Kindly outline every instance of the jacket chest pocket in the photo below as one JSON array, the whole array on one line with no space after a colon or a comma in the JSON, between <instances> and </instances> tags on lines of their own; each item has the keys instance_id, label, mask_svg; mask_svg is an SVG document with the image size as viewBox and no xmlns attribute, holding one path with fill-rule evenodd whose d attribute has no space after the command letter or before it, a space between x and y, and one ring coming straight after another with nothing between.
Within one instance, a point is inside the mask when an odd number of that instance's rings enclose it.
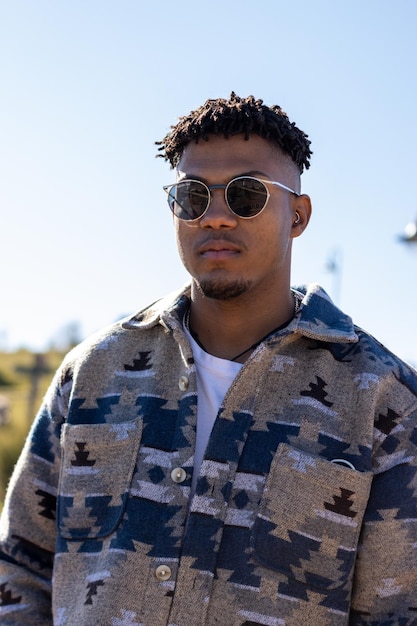
<instances>
[{"instance_id":1,"label":"jacket chest pocket","mask_svg":"<svg viewBox=\"0 0 417 626\"><path fill-rule=\"evenodd\" d=\"M292 579L312 587L328 590L344 587L352 577L363 516L367 505L372 479L372 473L363 473L338 465L320 457L303 452L285 444L281 444L272 463L253 533L253 546L256 558L262 565L280 572Z\"/></svg>"},{"instance_id":2,"label":"jacket chest pocket","mask_svg":"<svg viewBox=\"0 0 417 626\"><path fill-rule=\"evenodd\" d=\"M102 538L113 532L120 522L123 514L134 469L136 464L142 429L142 422L138 419L127 422L112 424L74 425L65 425L61 437L62 459L58 500L58 528L63 538L70 539Z\"/></svg>"}]
</instances>

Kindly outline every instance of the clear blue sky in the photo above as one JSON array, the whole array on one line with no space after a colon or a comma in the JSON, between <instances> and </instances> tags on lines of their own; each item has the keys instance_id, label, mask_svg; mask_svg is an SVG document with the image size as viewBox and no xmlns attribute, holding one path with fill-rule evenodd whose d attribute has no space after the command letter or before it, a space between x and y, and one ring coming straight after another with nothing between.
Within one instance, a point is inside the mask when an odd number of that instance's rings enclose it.
<instances>
[{"instance_id":1,"label":"clear blue sky","mask_svg":"<svg viewBox=\"0 0 417 626\"><path fill-rule=\"evenodd\" d=\"M174 174L156 154L154 141L162 138L171 124L210 97L227 96L232 90L283 106L292 120L309 134L314 152L311 169L303 177L303 191L312 197L314 213L308 231L294 245L292 283L319 282L354 320L406 360L417 363L417 244L406 246L396 238L417 215L415 188L417 124L417 3L413 0L351 0L348 4L333 0L263 1L234 0L143 2L136 0L0 0L0 148L1 274L0 349L23 347L45 350L67 324L78 322L84 336L178 287L188 278L177 257L170 215L161 186L174 180ZM339 270L332 273L325 268L335 255Z\"/></svg>"}]
</instances>

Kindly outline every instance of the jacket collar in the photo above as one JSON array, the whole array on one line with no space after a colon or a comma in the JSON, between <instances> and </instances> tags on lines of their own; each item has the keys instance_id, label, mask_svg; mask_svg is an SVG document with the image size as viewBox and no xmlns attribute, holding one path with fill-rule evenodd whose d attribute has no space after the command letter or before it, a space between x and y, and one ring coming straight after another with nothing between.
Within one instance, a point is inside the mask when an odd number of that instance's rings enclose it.
<instances>
[{"instance_id":1,"label":"jacket collar","mask_svg":"<svg viewBox=\"0 0 417 626\"><path fill-rule=\"evenodd\" d=\"M301 295L303 299L298 313L288 328L307 337L323 341L342 343L355 343L359 340L351 317L342 312L332 301L324 289L317 284L313 283L292 289Z\"/></svg>"},{"instance_id":2,"label":"jacket collar","mask_svg":"<svg viewBox=\"0 0 417 626\"><path fill-rule=\"evenodd\" d=\"M336 307L326 292L317 284L313 283L293 288L302 300L301 305L296 315L287 328L288 332L294 332L316 340L341 343L356 343L358 338L351 318ZM182 323L182 319L190 300L190 286L188 285L159 300L130 317L126 318L120 322L124 329L145 329L150 328L160 323L167 328L172 328Z\"/></svg>"},{"instance_id":3,"label":"jacket collar","mask_svg":"<svg viewBox=\"0 0 417 626\"><path fill-rule=\"evenodd\" d=\"M176 320L176 323L182 319L189 304L191 291L190 285L186 285L180 289L170 293L162 299L156 301L144 309L127 318L121 320L122 327L126 329L147 329L161 323L165 326L170 327L169 320Z\"/></svg>"}]
</instances>

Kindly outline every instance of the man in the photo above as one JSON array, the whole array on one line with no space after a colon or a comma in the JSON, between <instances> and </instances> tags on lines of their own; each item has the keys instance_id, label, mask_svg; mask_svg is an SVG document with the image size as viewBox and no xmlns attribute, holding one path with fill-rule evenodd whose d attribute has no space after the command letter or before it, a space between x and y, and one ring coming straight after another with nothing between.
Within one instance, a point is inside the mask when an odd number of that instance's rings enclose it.
<instances>
[{"instance_id":1,"label":"man","mask_svg":"<svg viewBox=\"0 0 417 626\"><path fill-rule=\"evenodd\" d=\"M318 286L290 289L291 241L303 233L311 216L310 199L300 191L300 173L310 164L310 142L279 107L231 94L229 99L210 100L177 123L159 145L163 156L176 168L177 182L166 187L181 258L191 277L191 285L94 336L71 351L56 374L12 478L1 524L0 621L5 625L29 624L134 626L260 625L315 626L355 624L417 624L417 377L413 371L340 312Z\"/></svg>"}]
</instances>

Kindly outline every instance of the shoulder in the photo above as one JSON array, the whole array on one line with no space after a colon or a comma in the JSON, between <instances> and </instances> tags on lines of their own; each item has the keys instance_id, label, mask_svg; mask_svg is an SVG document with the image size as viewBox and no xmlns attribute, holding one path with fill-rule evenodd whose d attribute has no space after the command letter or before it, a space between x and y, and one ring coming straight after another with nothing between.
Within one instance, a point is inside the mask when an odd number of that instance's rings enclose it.
<instances>
[{"instance_id":1,"label":"shoulder","mask_svg":"<svg viewBox=\"0 0 417 626\"><path fill-rule=\"evenodd\" d=\"M75 347L65 356L57 375L62 384L80 377L86 379L87 375L90 381L102 377L108 377L111 373L124 372L135 363L146 360L146 352L168 349L166 339L167 335L166 331L170 325L179 327L182 323L183 312L188 305L188 291L186 287L166 296L133 314L123 318L97 331Z\"/></svg>"}]
</instances>

